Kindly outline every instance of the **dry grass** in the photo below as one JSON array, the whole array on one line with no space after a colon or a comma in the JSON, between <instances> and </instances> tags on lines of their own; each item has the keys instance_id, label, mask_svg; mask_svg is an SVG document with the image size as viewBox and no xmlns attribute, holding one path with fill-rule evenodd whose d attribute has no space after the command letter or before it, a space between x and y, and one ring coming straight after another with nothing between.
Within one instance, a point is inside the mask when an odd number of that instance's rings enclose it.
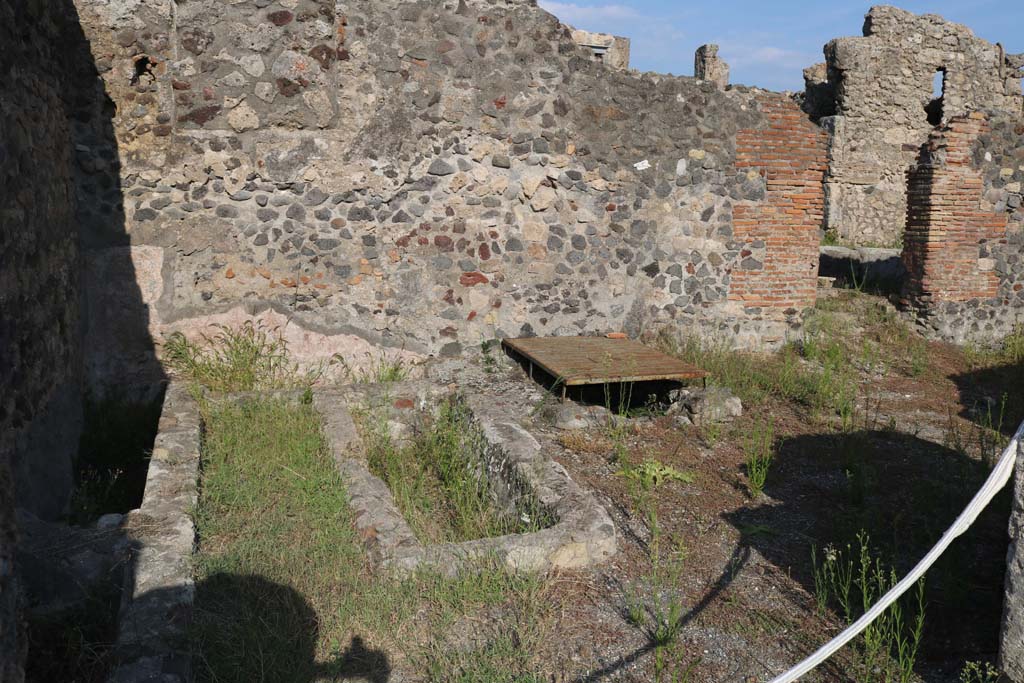
<instances>
[{"instance_id":1,"label":"dry grass","mask_svg":"<svg viewBox=\"0 0 1024 683\"><path fill-rule=\"evenodd\" d=\"M603 433L591 433L584 430L568 430L560 433L558 437L559 444L568 450L579 453L605 454L611 451L613 446L612 441Z\"/></svg>"}]
</instances>

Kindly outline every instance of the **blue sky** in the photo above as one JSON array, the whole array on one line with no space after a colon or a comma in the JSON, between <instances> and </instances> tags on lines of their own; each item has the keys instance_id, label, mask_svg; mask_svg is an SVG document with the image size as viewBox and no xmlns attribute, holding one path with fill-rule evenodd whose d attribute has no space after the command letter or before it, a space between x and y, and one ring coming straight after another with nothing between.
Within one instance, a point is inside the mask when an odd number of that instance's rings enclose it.
<instances>
[{"instance_id":1,"label":"blue sky","mask_svg":"<svg viewBox=\"0 0 1024 683\"><path fill-rule=\"evenodd\" d=\"M860 35L864 16L872 3L841 0L802 2L787 0L720 0L716 2L668 0L539 0L539 4L562 20L578 28L627 36L632 40L631 66L638 69L686 75L693 74L693 52L703 43L718 43L721 57L731 65L731 82L779 90L802 90L802 68L823 60L822 46L833 37ZM1001 0L938 0L900 2L897 6L916 13L936 13L971 28L975 34L992 42L1002 42L1009 53L1024 52L1024 2Z\"/></svg>"}]
</instances>

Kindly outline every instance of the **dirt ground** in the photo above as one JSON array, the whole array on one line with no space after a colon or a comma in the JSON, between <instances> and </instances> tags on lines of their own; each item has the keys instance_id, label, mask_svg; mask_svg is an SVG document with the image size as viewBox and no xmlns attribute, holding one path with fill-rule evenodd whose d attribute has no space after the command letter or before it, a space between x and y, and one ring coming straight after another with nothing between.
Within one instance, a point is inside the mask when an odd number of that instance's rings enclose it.
<instances>
[{"instance_id":1,"label":"dirt ground","mask_svg":"<svg viewBox=\"0 0 1024 683\"><path fill-rule=\"evenodd\" d=\"M547 680L588 681L676 680L698 682L764 681L802 659L843 628L834 610L818 612L811 553L855 543L858 532L867 532L874 555L901 574L919 560L954 519L989 473L984 457L998 450L997 438L977 425L987 421L1009 436L1023 417L1019 369L982 367L963 350L946 344L919 341L927 353L927 365L915 373L864 367L858 374L857 406L851 427L839 431L834 418L779 396L745 407L743 416L721 426L681 426L670 416L647 415L629 419L620 432L632 465L651 458L694 476L694 482L669 481L657 487L652 497L660 531L657 549L605 428L599 425L572 434L550 425L536 407L554 400L509 359L489 360L451 380L501 394L522 408L524 423L574 479L594 491L613 516L619 536L619 554L598 569L558 576L554 636L539 660L550 663L542 674ZM965 661L994 660L997 655L1010 500L1005 491L929 573L926 582L926 621L915 673L926 681L956 681ZM762 496L752 497L746 483L744 443L771 423L775 455ZM669 647L654 647L652 605L681 604L680 632ZM857 650L848 647L805 681L871 680L856 672ZM671 575L651 558L678 550ZM642 604L647 615L631 620L630 606Z\"/></svg>"}]
</instances>

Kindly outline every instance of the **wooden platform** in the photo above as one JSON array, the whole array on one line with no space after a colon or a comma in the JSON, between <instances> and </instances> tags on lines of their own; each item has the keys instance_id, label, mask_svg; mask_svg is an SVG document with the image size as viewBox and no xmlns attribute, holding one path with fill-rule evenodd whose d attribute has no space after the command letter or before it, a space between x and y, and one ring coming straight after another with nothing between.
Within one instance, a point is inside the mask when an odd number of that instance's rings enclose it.
<instances>
[{"instance_id":1,"label":"wooden platform","mask_svg":"<svg viewBox=\"0 0 1024 683\"><path fill-rule=\"evenodd\" d=\"M600 337L534 337L526 338L503 339L503 345L545 371L566 386L666 380L679 381L706 378L707 373L701 369L632 340Z\"/></svg>"}]
</instances>

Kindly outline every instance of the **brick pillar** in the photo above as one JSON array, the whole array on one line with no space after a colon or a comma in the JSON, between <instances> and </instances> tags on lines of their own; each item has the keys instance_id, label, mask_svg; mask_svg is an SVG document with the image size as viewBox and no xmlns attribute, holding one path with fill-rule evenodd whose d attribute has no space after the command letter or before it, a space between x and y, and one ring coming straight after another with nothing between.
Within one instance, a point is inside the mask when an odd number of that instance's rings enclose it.
<instances>
[{"instance_id":1,"label":"brick pillar","mask_svg":"<svg viewBox=\"0 0 1024 683\"><path fill-rule=\"evenodd\" d=\"M908 204L907 225L902 256L908 272L903 293L904 302L919 308L928 308L945 301L952 302L991 298L997 295L999 282L992 261L980 258L980 244L985 241L1005 239L1007 230L1007 215L986 212L981 209L983 186L982 172L973 166L973 148L978 138L989 129L984 114L975 112L955 119L933 132L924 146L918 163L908 174Z\"/></svg>"},{"instance_id":2,"label":"brick pillar","mask_svg":"<svg viewBox=\"0 0 1024 683\"><path fill-rule=\"evenodd\" d=\"M736 167L739 172L756 173L763 177L766 185L765 198L758 204L738 204L733 211L735 240L747 245L731 275L729 299L745 306L779 310L808 308L815 304L819 253L819 232L823 218L824 194L823 185L826 162L826 134L809 119L790 98L780 95L765 95L759 98L759 107L770 123L767 128L741 130L737 137Z\"/></svg>"}]
</instances>

